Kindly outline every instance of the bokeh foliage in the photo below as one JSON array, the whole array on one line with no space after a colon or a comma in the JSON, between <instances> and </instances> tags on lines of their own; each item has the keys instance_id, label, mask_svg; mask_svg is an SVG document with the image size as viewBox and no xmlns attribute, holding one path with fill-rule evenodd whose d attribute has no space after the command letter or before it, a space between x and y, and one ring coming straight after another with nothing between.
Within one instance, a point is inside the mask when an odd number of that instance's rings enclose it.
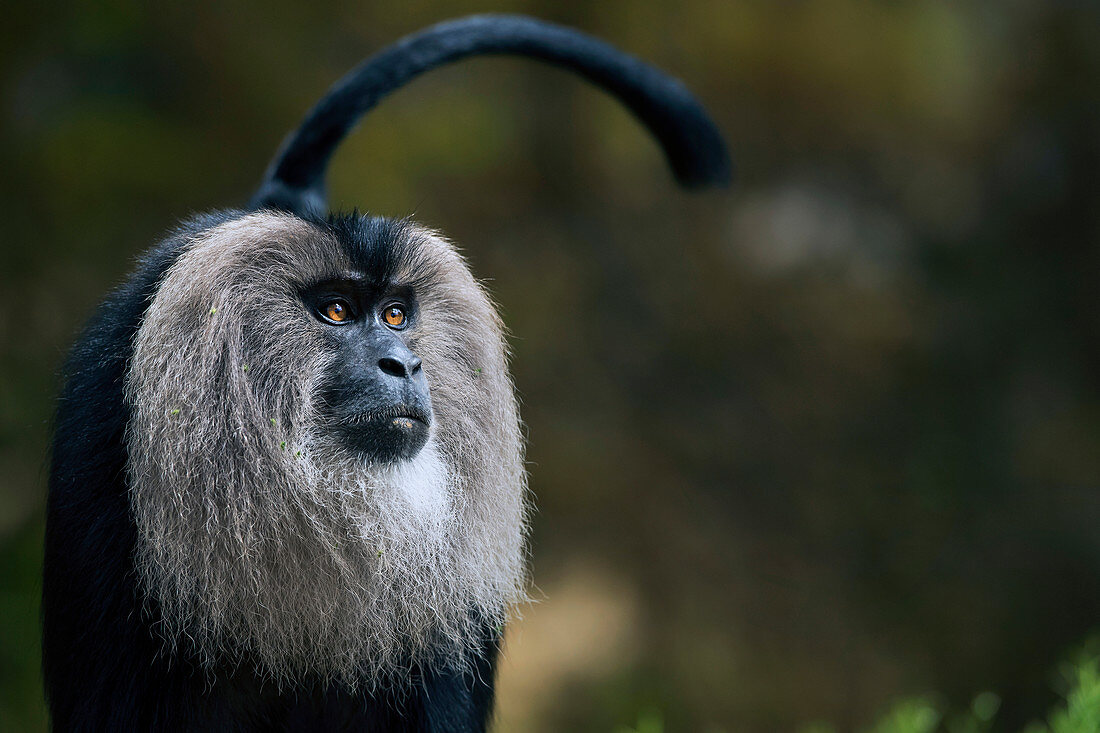
<instances>
[{"instance_id":1,"label":"bokeh foliage","mask_svg":"<svg viewBox=\"0 0 1100 733\"><path fill-rule=\"evenodd\" d=\"M369 51L427 23L474 10L522 11L584 28L669 69L691 83L728 134L740 176L733 192L691 198L674 188L655 147L619 107L560 72L522 61L481 59L425 77L381 107L339 153L330 180L334 202L392 215L412 214L454 237L495 292L514 335L515 371L529 432L534 514L533 574L544 599L511 628L501 691L502 730L612 730L656 709L668 730L788 731L815 719L865 729L892 698L936 690L949 710L969 706L974 690L995 690L1004 701L997 720L1017 728L1046 712L1055 700L1046 671L1096 623L1100 606L1100 246L1100 10L1091 3L1029 0L859 2L855 0L464 1L371 3L336 0L162 4L115 1L7 3L1 29L0 284L0 729L31 730L44 726L37 660L37 601L48 428L60 360L93 306L158 234L189 212L244 203L278 142L326 87Z\"/></svg>"}]
</instances>

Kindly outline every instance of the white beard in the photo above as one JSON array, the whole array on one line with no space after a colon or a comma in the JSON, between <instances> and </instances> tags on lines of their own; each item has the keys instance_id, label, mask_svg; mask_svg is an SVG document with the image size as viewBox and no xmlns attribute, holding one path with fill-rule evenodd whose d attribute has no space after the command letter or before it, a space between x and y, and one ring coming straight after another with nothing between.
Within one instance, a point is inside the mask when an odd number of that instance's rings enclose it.
<instances>
[{"instance_id":1,"label":"white beard","mask_svg":"<svg viewBox=\"0 0 1100 733\"><path fill-rule=\"evenodd\" d=\"M410 665L427 658L460 667L482 638L483 625L503 622L506 602L483 574L488 558L472 562L461 529L462 499L433 440L413 460L367 472L359 461L334 470L313 463L306 445L296 466L304 470L291 485L269 481L236 491L221 482L201 492L217 506L200 525L191 522L201 517L160 503L166 492L138 490L130 492L139 526L138 567L146 587L159 603L166 641L175 648L186 638L209 668L224 660L254 659L263 673L280 683L311 675L355 685L364 680L385 681L405 673Z\"/></svg>"}]
</instances>

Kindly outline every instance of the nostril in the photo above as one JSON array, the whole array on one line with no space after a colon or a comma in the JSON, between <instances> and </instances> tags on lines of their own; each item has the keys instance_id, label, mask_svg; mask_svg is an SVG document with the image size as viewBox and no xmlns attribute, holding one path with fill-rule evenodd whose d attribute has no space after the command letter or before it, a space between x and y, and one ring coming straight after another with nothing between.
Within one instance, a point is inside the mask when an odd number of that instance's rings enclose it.
<instances>
[{"instance_id":1,"label":"nostril","mask_svg":"<svg viewBox=\"0 0 1100 733\"><path fill-rule=\"evenodd\" d=\"M397 359L390 357L383 357L378 364L380 369L387 374L398 377L406 377L410 375L404 363Z\"/></svg>"},{"instance_id":2,"label":"nostril","mask_svg":"<svg viewBox=\"0 0 1100 733\"><path fill-rule=\"evenodd\" d=\"M421 370L422 364L422 359L415 356L408 362L409 374L414 375Z\"/></svg>"}]
</instances>

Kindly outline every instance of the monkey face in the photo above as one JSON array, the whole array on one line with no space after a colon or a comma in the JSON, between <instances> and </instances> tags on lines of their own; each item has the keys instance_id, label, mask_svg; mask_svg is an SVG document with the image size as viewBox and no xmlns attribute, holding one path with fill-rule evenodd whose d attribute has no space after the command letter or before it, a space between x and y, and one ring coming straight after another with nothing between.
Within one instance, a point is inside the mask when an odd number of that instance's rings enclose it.
<instances>
[{"instance_id":1,"label":"monkey face","mask_svg":"<svg viewBox=\"0 0 1100 733\"><path fill-rule=\"evenodd\" d=\"M330 356L328 373L320 386L322 418L332 425L334 434L347 448L360 453L371 462L386 463L413 458L429 439L432 416L430 391L422 360L409 346L409 337L417 328L418 315L414 296L410 289L377 288L364 276L322 282L308 288L301 294L304 305L324 327L324 337Z\"/></svg>"}]
</instances>

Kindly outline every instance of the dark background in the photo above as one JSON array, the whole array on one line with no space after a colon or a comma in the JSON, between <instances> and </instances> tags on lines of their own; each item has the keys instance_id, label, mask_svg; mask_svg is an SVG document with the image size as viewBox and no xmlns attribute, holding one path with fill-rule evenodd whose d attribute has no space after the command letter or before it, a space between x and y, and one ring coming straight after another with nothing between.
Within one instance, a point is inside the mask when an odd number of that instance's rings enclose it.
<instances>
[{"instance_id":1,"label":"dark background","mask_svg":"<svg viewBox=\"0 0 1100 733\"><path fill-rule=\"evenodd\" d=\"M670 730L784 731L818 720L860 727L898 696L935 691L957 706L986 688L1005 697L1004 722L1024 722L1052 703L1051 669L1100 622L1100 53L1098 5L1086 2L622 1L402 2L260 0L198 5L119 2L7 2L0 28L0 216L0 729L35 730L45 726L38 665L38 597L48 429L60 360L94 305L163 231L191 212L244 203L281 138L335 79L376 48L428 23L471 11L518 10L583 28L662 66L690 83L726 133L740 174L732 191L690 196L675 188L654 143L619 106L560 71L516 59L483 59L435 72L382 104L338 154L330 180L334 205L416 217L456 238L494 292L514 335L514 371L529 431L536 603L510 629L501 686L500 731L610 730L655 713Z\"/></svg>"}]
</instances>

